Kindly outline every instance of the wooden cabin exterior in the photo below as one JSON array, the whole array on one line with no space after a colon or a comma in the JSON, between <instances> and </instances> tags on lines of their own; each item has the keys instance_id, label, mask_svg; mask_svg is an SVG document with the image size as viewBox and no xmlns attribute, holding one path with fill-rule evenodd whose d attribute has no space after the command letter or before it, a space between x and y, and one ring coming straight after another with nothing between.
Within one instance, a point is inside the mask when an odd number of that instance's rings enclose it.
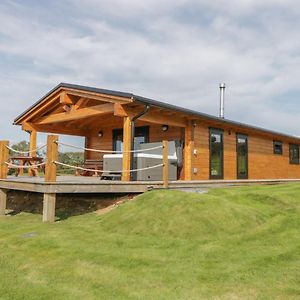
<instances>
[{"instance_id":1,"label":"wooden cabin exterior","mask_svg":"<svg viewBox=\"0 0 300 300\"><path fill-rule=\"evenodd\" d=\"M299 151L300 139L296 137L220 118L127 93L113 91L61 83L16 119L13 124L22 126L23 130L30 132L30 148L35 150L37 133L42 132L80 136L85 137L87 148L111 150L117 150L122 143L122 149L127 151L132 149L132 119L147 108L147 112L139 117L135 122L135 138L145 142L160 142L164 140L180 140L184 143L183 167L178 176L178 180L194 180L223 179L227 180L244 179L300 179ZM123 170L129 170L131 157L128 152L124 152L123 159ZM101 161L103 156L99 153L85 152L85 158ZM125 172L122 177L123 181L130 181L130 174Z\"/></svg>"}]
</instances>

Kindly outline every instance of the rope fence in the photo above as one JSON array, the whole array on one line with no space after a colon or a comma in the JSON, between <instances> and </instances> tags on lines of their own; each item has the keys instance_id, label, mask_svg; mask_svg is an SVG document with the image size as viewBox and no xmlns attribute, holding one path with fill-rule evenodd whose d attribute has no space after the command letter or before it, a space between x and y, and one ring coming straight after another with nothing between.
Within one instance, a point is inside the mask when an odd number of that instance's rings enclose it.
<instances>
[{"instance_id":1,"label":"rope fence","mask_svg":"<svg viewBox=\"0 0 300 300\"><path fill-rule=\"evenodd\" d=\"M102 153L113 153L117 154L128 153L137 153L146 152L158 149L162 149L163 147L162 145L149 148L145 149L141 149L126 151L105 150L102 150L89 148L77 146L62 142L56 141L56 144L68 147L82 150L91 152Z\"/></svg>"},{"instance_id":2,"label":"rope fence","mask_svg":"<svg viewBox=\"0 0 300 300\"><path fill-rule=\"evenodd\" d=\"M74 169L79 170L91 172L102 173L121 173L136 172L143 171L156 168L163 167L164 165L165 164L160 164L144 168L135 169L129 170L112 170L114 171L108 170L104 170L90 169L77 166L75 166L63 163L56 161L52 161L57 165L58 165Z\"/></svg>"},{"instance_id":3,"label":"rope fence","mask_svg":"<svg viewBox=\"0 0 300 300\"><path fill-rule=\"evenodd\" d=\"M46 144L42 146L32 150L26 151L20 151L8 146L6 146L7 149L13 152L20 154L30 154L36 152L45 148L46 148L47 145Z\"/></svg>"}]
</instances>

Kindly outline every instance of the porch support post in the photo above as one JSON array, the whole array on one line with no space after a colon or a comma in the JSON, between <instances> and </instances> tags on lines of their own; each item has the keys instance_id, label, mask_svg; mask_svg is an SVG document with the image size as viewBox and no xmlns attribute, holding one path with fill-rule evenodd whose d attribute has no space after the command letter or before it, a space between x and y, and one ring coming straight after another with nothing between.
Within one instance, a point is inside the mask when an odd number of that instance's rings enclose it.
<instances>
[{"instance_id":1,"label":"porch support post","mask_svg":"<svg viewBox=\"0 0 300 300\"><path fill-rule=\"evenodd\" d=\"M7 201L7 190L3 189L0 189L0 216L4 216L5 214L6 207Z\"/></svg>"},{"instance_id":2,"label":"porch support post","mask_svg":"<svg viewBox=\"0 0 300 300\"><path fill-rule=\"evenodd\" d=\"M30 142L29 149L30 153L29 155L33 157L35 157L37 155L36 151L32 151L35 150L37 147L37 131L35 130L33 130L29 132L30 134ZM29 175L32 176L34 175L33 169L29 169Z\"/></svg>"},{"instance_id":3,"label":"porch support post","mask_svg":"<svg viewBox=\"0 0 300 300\"><path fill-rule=\"evenodd\" d=\"M189 120L187 125L185 128L185 139L184 158L184 180L192 180L193 159L194 139L194 129L192 121Z\"/></svg>"},{"instance_id":4,"label":"porch support post","mask_svg":"<svg viewBox=\"0 0 300 300\"><path fill-rule=\"evenodd\" d=\"M51 194L46 193L44 194L43 205L43 222L54 222L55 220L55 212L56 198L56 194L51 193Z\"/></svg>"},{"instance_id":5,"label":"porch support post","mask_svg":"<svg viewBox=\"0 0 300 300\"><path fill-rule=\"evenodd\" d=\"M6 163L9 158L9 151L7 147L8 145L9 147L9 141L0 141L0 179L6 179L7 177L8 167L6 164Z\"/></svg>"},{"instance_id":6,"label":"porch support post","mask_svg":"<svg viewBox=\"0 0 300 300\"><path fill-rule=\"evenodd\" d=\"M128 117L124 117L123 132L123 155L122 170L125 171L129 171L131 166L131 153L128 151L131 151L132 136L131 129L132 123L130 117L126 116ZM130 181L130 172L123 172L122 175L122 181Z\"/></svg>"},{"instance_id":7,"label":"porch support post","mask_svg":"<svg viewBox=\"0 0 300 300\"><path fill-rule=\"evenodd\" d=\"M35 150L37 147L37 132L36 130L32 130L31 132L30 130L30 145L29 150L34 152L31 152L30 154L31 156L35 156L37 155L36 151L32 151Z\"/></svg>"},{"instance_id":8,"label":"porch support post","mask_svg":"<svg viewBox=\"0 0 300 300\"><path fill-rule=\"evenodd\" d=\"M49 135L47 139L47 152L46 157L45 176L45 182L56 182L56 178L57 168L55 163L54 162L58 160L58 146L57 142L58 140L58 136L56 135Z\"/></svg>"}]
</instances>

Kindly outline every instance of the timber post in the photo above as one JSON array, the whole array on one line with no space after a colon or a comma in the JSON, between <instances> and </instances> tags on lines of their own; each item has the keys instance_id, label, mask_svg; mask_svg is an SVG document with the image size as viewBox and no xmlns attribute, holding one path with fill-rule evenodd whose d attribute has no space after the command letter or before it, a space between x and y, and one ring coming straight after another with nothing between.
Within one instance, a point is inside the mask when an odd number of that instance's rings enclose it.
<instances>
[{"instance_id":1,"label":"timber post","mask_svg":"<svg viewBox=\"0 0 300 300\"><path fill-rule=\"evenodd\" d=\"M8 161L9 157L9 149L7 148L9 145L9 141L0 141L0 179L6 179L7 177L8 167L6 163Z\"/></svg>"},{"instance_id":2,"label":"timber post","mask_svg":"<svg viewBox=\"0 0 300 300\"><path fill-rule=\"evenodd\" d=\"M37 154L36 150L37 146L37 131L35 130L33 130L29 132L30 136L29 152L30 150L29 156L35 157ZM34 175L33 169L29 169L29 175L32 176Z\"/></svg>"},{"instance_id":3,"label":"timber post","mask_svg":"<svg viewBox=\"0 0 300 300\"><path fill-rule=\"evenodd\" d=\"M131 129L132 123L130 117L124 117L123 134L123 146L124 152L123 150L122 170L123 170L122 177L122 181L130 181L131 175L130 177L131 159L131 152L130 154L131 149L132 137Z\"/></svg>"},{"instance_id":4,"label":"timber post","mask_svg":"<svg viewBox=\"0 0 300 300\"><path fill-rule=\"evenodd\" d=\"M7 202L7 190L5 189L0 189L0 216L4 216L5 214Z\"/></svg>"},{"instance_id":5,"label":"timber post","mask_svg":"<svg viewBox=\"0 0 300 300\"><path fill-rule=\"evenodd\" d=\"M57 145L58 139L58 135L48 135L47 142L46 164L45 169L45 182L56 182L57 172L57 167L55 163L58 159L58 143Z\"/></svg>"},{"instance_id":6,"label":"timber post","mask_svg":"<svg viewBox=\"0 0 300 300\"><path fill-rule=\"evenodd\" d=\"M194 128L192 122L193 121L188 121L188 123L186 127L185 128L185 137L184 156L184 180L188 180L186 181L192 180L193 159L194 139Z\"/></svg>"},{"instance_id":7,"label":"timber post","mask_svg":"<svg viewBox=\"0 0 300 300\"><path fill-rule=\"evenodd\" d=\"M168 188L169 174L169 169L168 152L168 141L164 140L163 143L163 186L164 188Z\"/></svg>"},{"instance_id":8,"label":"timber post","mask_svg":"<svg viewBox=\"0 0 300 300\"><path fill-rule=\"evenodd\" d=\"M51 222L51 223L55 221L55 212L56 198L56 194L54 193L48 194L50 193L44 193L43 204L43 222Z\"/></svg>"}]
</instances>

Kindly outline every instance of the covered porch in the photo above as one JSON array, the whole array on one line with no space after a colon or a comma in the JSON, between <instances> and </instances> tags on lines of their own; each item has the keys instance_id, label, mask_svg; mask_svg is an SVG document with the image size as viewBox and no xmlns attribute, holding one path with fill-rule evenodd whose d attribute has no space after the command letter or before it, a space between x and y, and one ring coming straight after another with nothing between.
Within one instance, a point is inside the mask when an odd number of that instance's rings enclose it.
<instances>
[{"instance_id":1,"label":"covered porch","mask_svg":"<svg viewBox=\"0 0 300 300\"><path fill-rule=\"evenodd\" d=\"M178 174L175 180L192 180L193 140L193 121L191 117L168 107L164 108L156 105L155 101L142 98L133 100L133 95L125 93L106 90L95 89L65 84L60 84L15 120L14 124L20 126L30 134L30 156L36 156L37 138L39 132L54 134L56 142L60 143L59 135L68 135L84 137L85 141L84 149L84 161L98 161L101 170L103 166L103 156L108 153L122 153L122 172L121 181L132 181L131 172L134 168L133 159L133 152L137 149L139 144L151 143L162 143L162 141L180 141L183 147L182 156L182 163L178 168ZM53 174L50 180L54 180ZM44 180L48 180L46 175Z\"/></svg>"}]
</instances>

